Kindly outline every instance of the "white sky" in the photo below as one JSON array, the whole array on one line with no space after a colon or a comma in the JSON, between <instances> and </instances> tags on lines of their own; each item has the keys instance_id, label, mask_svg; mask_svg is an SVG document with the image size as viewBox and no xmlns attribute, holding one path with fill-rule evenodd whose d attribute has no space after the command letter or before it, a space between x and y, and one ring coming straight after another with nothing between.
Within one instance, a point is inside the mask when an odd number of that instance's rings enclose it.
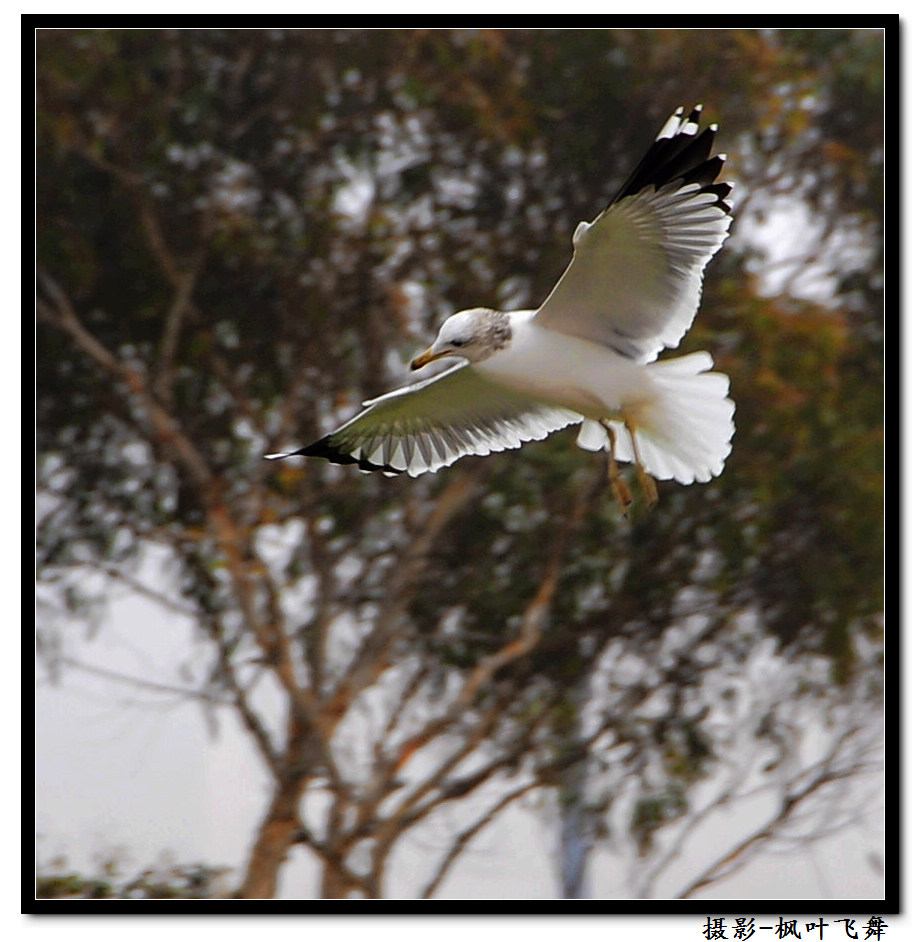
<instances>
[{"instance_id":1,"label":"white sky","mask_svg":"<svg viewBox=\"0 0 920 942\"><path fill-rule=\"evenodd\" d=\"M218 864L237 861L264 806L264 784L225 724L216 746L205 737L202 724L186 705L167 713L132 711L130 722L110 695L96 700L95 686L76 676L66 684L91 695L44 691L39 697L36 760L48 785L45 809L39 809L54 833L74 834L82 847L111 846L112 838L133 849L137 865L151 861L144 848L169 848L177 861L204 860ZM580 919L576 928L583 940L610 939L614 931L630 939L700 939L702 916L674 921L644 918ZM916 791L917 749L918 684L909 682L920 673L915 632L905 631L904 702L905 796ZM455 917L449 921L388 921L374 926L374 937L399 932L399 939L429 938L433 931L448 940L475 927L476 934L495 935L507 925L487 920L468 921ZM122 920L27 920L14 914L4 925L14 939L21 933L125 932ZM906 189L905 224L907 243L893 257L911 258L915 234L913 221L920 209L907 155L917 156L915 122L907 122L903 182ZM904 903L914 911L920 887L916 878L917 820L914 802L903 800L906 841ZM905 482L916 479L916 422L911 422L919 393L917 370L905 369L904 392L907 404ZM919 506L914 492L905 488L906 558L915 561ZM210 812L222 800L218 790L229 774L237 791L234 814L239 825L216 820ZM558 936L567 922L519 917L513 926L538 941L543 933ZM196 934L218 928L223 938L252 933L255 923L195 923ZM9 16L4 63L17 75L20 31ZM920 922L911 910L906 918L890 917L888 939L908 939ZM911 94L916 88L915 44L909 28L905 27L904 71ZM918 624L916 579L905 584L905 626ZM920 353L915 318L904 317L907 365ZM14 344L6 344L2 355L9 360L1 375L9 385L19 377L20 365ZM916 285L908 269L902 306L905 313L915 310ZM101 639L93 649L119 659L126 656L116 641ZM296 920L271 923L274 933L304 933L304 923ZM162 932L162 924L132 920L131 935ZM18 882L12 872L16 846L7 856L5 887L9 895ZM16 253L18 242L6 256L12 284L21 268ZM161 640L166 646L184 643L165 625ZM170 921L170 932L193 932L185 920ZM148 815L155 801L170 811L157 820ZM330 924L311 918L308 931L321 933ZM352 923L338 918L333 926L337 936ZM906 117L916 96L912 93L900 110ZM90 757L104 753L113 761L98 764ZM891 186L897 186L897 158L894 154ZM89 794L92 800L82 807L76 796ZM366 918L356 926L365 933L369 927ZM73 809L66 823L61 809ZM106 805L100 809L98 796L106 795ZM196 833L207 822L206 838ZM22 689L9 680L4 689ZM60 774L46 779L50 766ZM70 842L63 849L76 858ZM7 541L15 528L5 527ZM17 95L7 97L18 108ZM897 865L890 860L892 879ZM171 764L171 775L160 772Z\"/></svg>"}]
</instances>

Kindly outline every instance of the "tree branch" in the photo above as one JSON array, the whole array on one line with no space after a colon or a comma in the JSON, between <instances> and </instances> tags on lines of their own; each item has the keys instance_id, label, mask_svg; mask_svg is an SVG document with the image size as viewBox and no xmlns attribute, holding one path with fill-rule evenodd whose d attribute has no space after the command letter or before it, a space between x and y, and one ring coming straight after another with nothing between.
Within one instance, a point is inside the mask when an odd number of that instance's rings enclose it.
<instances>
[{"instance_id":1,"label":"tree branch","mask_svg":"<svg viewBox=\"0 0 920 942\"><path fill-rule=\"evenodd\" d=\"M403 633L396 629L397 620L404 614L414 589L422 575L433 544L446 525L472 497L486 468L481 463L471 471L455 473L449 484L440 494L424 525L396 565L394 583L369 635L365 639L336 687L323 706L324 711L337 723L360 692L375 682L389 666L389 653L398 637Z\"/></svg>"},{"instance_id":2,"label":"tree branch","mask_svg":"<svg viewBox=\"0 0 920 942\"><path fill-rule=\"evenodd\" d=\"M149 599L165 609L181 616L194 620L199 619L199 612L192 608L185 606L157 590L134 578L111 564L90 559L80 564L94 570L117 582L123 583L125 587L137 594Z\"/></svg>"},{"instance_id":3,"label":"tree branch","mask_svg":"<svg viewBox=\"0 0 920 942\"><path fill-rule=\"evenodd\" d=\"M65 292L48 273L40 269L39 278L42 286L53 302L53 306L39 298L37 304L39 315L68 334L87 355L116 379L124 384L139 400L153 427L155 436L173 447L186 469L197 484L210 494L214 484L212 472L201 455L179 428L177 422L159 403L149 387L144 375L121 361L84 327Z\"/></svg>"},{"instance_id":4,"label":"tree branch","mask_svg":"<svg viewBox=\"0 0 920 942\"><path fill-rule=\"evenodd\" d=\"M108 680L157 693L178 696L184 699L200 700L212 704L224 706L231 705L231 701L210 691L185 687L152 681L109 669L88 664L68 656L61 656L56 659L58 663Z\"/></svg>"},{"instance_id":5,"label":"tree branch","mask_svg":"<svg viewBox=\"0 0 920 942\"><path fill-rule=\"evenodd\" d=\"M174 299L166 316L153 385L153 389L163 402L168 403L172 402L173 367L184 316L191 307L191 299L206 252L203 248L193 261L188 270L178 276Z\"/></svg>"},{"instance_id":6,"label":"tree branch","mask_svg":"<svg viewBox=\"0 0 920 942\"><path fill-rule=\"evenodd\" d=\"M495 818L497 814L529 792L541 784L537 781L531 781L508 793L475 822L457 835L450 849L441 862L436 872L421 893L421 899L430 899L441 885L450 869L472 839Z\"/></svg>"},{"instance_id":7,"label":"tree branch","mask_svg":"<svg viewBox=\"0 0 920 942\"><path fill-rule=\"evenodd\" d=\"M523 613L519 635L477 665L450 706L438 717L431 721L404 745L403 750L410 748L414 751L426 744L448 727L471 705L478 694L501 668L529 653L537 645L557 588L562 564L571 536L578 529L597 490L596 485L581 490L573 512L567 516L558 533L539 587Z\"/></svg>"},{"instance_id":8,"label":"tree branch","mask_svg":"<svg viewBox=\"0 0 920 942\"><path fill-rule=\"evenodd\" d=\"M828 765L830 757L819 764L822 770L813 778L803 784L798 790L787 794L776 812L762 827L739 843L707 868L675 898L686 899L707 886L724 879L742 867L758 844L775 840L777 828L790 821L805 801L830 784L852 777L862 771L859 767L835 770Z\"/></svg>"}]
</instances>

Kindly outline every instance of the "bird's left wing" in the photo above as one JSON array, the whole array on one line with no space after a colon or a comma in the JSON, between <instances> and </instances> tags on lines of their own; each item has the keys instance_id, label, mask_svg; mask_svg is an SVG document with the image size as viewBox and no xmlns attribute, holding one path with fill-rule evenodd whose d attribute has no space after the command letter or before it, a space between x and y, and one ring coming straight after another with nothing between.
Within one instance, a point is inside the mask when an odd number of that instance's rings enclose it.
<instances>
[{"instance_id":1,"label":"bird's left wing","mask_svg":"<svg viewBox=\"0 0 920 942\"><path fill-rule=\"evenodd\" d=\"M686 118L676 111L609 206L592 223L580 222L573 237L574 253L572 261L536 315L535 322L559 332L600 343L637 362L651 362L664 346L675 347L689 328L699 304L704 268L726 239L730 223L729 183L715 181L724 163L723 155L711 156L716 126L699 131L699 106Z\"/></svg>"},{"instance_id":2,"label":"bird's left wing","mask_svg":"<svg viewBox=\"0 0 920 942\"><path fill-rule=\"evenodd\" d=\"M572 411L539 402L489 380L464 362L435 377L389 393L365 403L366 408L355 417L322 439L297 451L265 456L272 459L301 455L321 457L335 463L356 464L362 471L407 472L413 477L429 471L436 471L469 454L485 455L493 452L520 447L524 442L546 438L550 433L582 420L582 416Z\"/></svg>"}]
</instances>

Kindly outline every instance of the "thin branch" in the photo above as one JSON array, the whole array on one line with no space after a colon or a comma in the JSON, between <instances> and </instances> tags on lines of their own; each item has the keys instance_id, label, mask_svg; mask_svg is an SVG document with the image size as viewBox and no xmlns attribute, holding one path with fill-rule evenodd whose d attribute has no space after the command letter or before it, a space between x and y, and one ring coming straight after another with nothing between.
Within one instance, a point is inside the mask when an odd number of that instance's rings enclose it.
<instances>
[{"instance_id":1,"label":"thin branch","mask_svg":"<svg viewBox=\"0 0 920 942\"><path fill-rule=\"evenodd\" d=\"M190 475L208 494L213 489L214 478L209 467L199 452L179 428L177 422L159 403L150 389L145 376L139 371L128 366L112 353L84 327L65 292L48 273L40 270L39 278L43 288L54 302L53 306L38 298L38 314L69 335L85 353L137 396L153 426L155 436L172 445Z\"/></svg>"},{"instance_id":2,"label":"thin branch","mask_svg":"<svg viewBox=\"0 0 920 942\"><path fill-rule=\"evenodd\" d=\"M383 759L383 750L386 744L396 729L405 712L430 676L431 672L431 665L425 663L425 658L420 658L416 669L406 682L390 713L390 715L379 739L375 746L375 753L382 762Z\"/></svg>"},{"instance_id":3,"label":"thin branch","mask_svg":"<svg viewBox=\"0 0 920 942\"><path fill-rule=\"evenodd\" d=\"M282 773L278 754L265 727L257 714L250 705L249 692L255 684L251 684L246 689L240 684L228 652L225 656L222 650L222 662L225 668L222 677L233 697L233 704L243 724L251 735L267 767L274 775L277 780ZM223 641L218 641L219 648Z\"/></svg>"},{"instance_id":4,"label":"thin branch","mask_svg":"<svg viewBox=\"0 0 920 942\"><path fill-rule=\"evenodd\" d=\"M436 808L447 801L456 801L468 795L503 770L515 767L519 761L534 745L534 736L543 725L545 719L556 702L549 700L527 725L517 738L515 745L507 745L497 757L469 774L445 783L439 793L426 803L404 816L403 826L413 825L427 816ZM432 788L441 785L447 774L483 742L492 730L494 721L487 725L483 724L470 736L467 745L444 764L443 771L432 784ZM554 763L541 766L534 774L535 781L545 785L549 777L571 762L571 758L567 758L564 763ZM504 712L505 703L497 704L496 714L499 718ZM584 754L579 750L576 755Z\"/></svg>"},{"instance_id":5,"label":"thin branch","mask_svg":"<svg viewBox=\"0 0 920 942\"><path fill-rule=\"evenodd\" d=\"M315 610L309 626L310 635L308 643L304 644L306 659L310 669L315 690L320 694L326 688L326 666L328 637L332 624L339 611L332 606L335 593L334 562L328 551L328 539L320 524L321 514L309 513L306 519L308 534L307 543L311 569L317 580L314 602Z\"/></svg>"},{"instance_id":6,"label":"thin branch","mask_svg":"<svg viewBox=\"0 0 920 942\"><path fill-rule=\"evenodd\" d=\"M174 298L166 317L163 335L161 339L153 389L163 402L170 403L172 399L173 367L182 325L183 319L191 307L191 299L206 252L203 248L194 259L188 270L179 275Z\"/></svg>"},{"instance_id":7,"label":"thin branch","mask_svg":"<svg viewBox=\"0 0 920 942\"><path fill-rule=\"evenodd\" d=\"M122 583L131 591L147 598L171 612L188 618L197 620L200 616L197 610L183 605L167 596L161 592L143 583L109 563L104 563L90 559L80 564L101 573L112 580Z\"/></svg>"},{"instance_id":8,"label":"thin branch","mask_svg":"<svg viewBox=\"0 0 920 942\"><path fill-rule=\"evenodd\" d=\"M532 781L508 793L475 822L457 835L449 851L444 857L432 878L424 888L421 895L421 899L430 899L442 883L450 869L472 839L485 827L503 810L527 793L540 785L539 781Z\"/></svg>"},{"instance_id":9,"label":"thin branch","mask_svg":"<svg viewBox=\"0 0 920 942\"><path fill-rule=\"evenodd\" d=\"M232 705L232 701L213 692L152 681L109 669L87 664L69 656L61 656L56 658L56 662L65 666L96 676L119 683L161 694L177 695L185 699L199 700L216 705L225 706Z\"/></svg>"},{"instance_id":10,"label":"thin branch","mask_svg":"<svg viewBox=\"0 0 920 942\"><path fill-rule=\"evenodd\" d=\"M393 827L401 829L408 825L416 823L445 798L444 794L440 795L423 807L418 806L422 798L440 785L453 769L476 748L480 745L493 729L503 713L507 702L498 698L470 731L458 748L449 755L424 779L411 790L392 814L389 819ZM391 764L393 772L404 762L407 753L403 749ZM482 782L498 769L494 767L489 774L477 776ZM411 739L406 748L415 751L415 742ZM500 765L505 766L508 760L507 755L503 755Z\"/></svg>"},{"instance_id":11,"label":"thin branch","mask_svg":"<svg viewBox=\"0 0 920 942\"><path fill-rule=\"evenodd\" d=\"M131 191L135 194L139 217L151 251L161 270L168 281L180 293L183 289L184 275L168 247L165 237L154 212L149 198L140 194L139 187L131 186Z\"/></svg>"},{"instance_id":12,"label":"thin branch","mask_svg":"<svg viewBox=\"0 0 920 942\"><path fill-rule=\"evenodd\" d=\"M212 346L207 349L208 364L213 374L226 388L232 397L239 414L247 419L254 429L262 430L264 425L264 417L258 410L253 407L251 398L246 389L237 379L227 361Z\"/></svg>"},{"instance_id":13,"label":"thin branch","mask_svg":"<svg viewBox=\"0 0 920 942\"><path fill-rule=\"evenodd\" d=\"M853 770L830 771L826 770L811 781L803 785L801 789L786 796L778 810L767 823L713 863L678 895L677 899L686 899L707 886L720 881L740 869L758 844L765 843L775 838L775 831L781 825L789 821L804 801L815 794L830 783L842 780L856 774Z\"/></svg>"}]
</instances>

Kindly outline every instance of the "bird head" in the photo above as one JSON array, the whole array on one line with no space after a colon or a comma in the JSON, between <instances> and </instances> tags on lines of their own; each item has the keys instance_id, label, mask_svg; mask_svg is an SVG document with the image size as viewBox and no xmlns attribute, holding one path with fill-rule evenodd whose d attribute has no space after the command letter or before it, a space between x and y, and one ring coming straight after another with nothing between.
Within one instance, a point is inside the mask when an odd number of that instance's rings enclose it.
<instances>
[{"instance_id":1,"label":"bird head","mask_svg":"<svg viewBox=\"0 0 920 942\"><path fill-rule=\"evenodd\" d=\"M455 313L445 321L431 347L412 361L410 367L415 370L441 358L452 356L462 357L472 362L483 360L497 352L510 342L511 332L508 314L484 308L476 308Z\"/></svg>"}]
</instances>

